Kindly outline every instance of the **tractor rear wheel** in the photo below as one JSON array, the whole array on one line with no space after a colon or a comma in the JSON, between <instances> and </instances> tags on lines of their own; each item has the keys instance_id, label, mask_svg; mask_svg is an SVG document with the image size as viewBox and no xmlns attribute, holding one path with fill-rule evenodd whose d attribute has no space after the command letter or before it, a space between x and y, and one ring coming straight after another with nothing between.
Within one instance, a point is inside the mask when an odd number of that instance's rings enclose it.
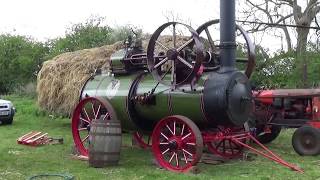
<instances>
[{"instance_id":1,"label":"tractor rear wheel","mask_svg":"<svg viewBox=\"0 0 320 180\"><path fill-rule=\"evenodd\" d=\"M318 155L320 152L320 130L316 128L306 125L297 129L294 133L292 137L292 145L295 151L300 155Z\"/></svg>"}]
</instances>

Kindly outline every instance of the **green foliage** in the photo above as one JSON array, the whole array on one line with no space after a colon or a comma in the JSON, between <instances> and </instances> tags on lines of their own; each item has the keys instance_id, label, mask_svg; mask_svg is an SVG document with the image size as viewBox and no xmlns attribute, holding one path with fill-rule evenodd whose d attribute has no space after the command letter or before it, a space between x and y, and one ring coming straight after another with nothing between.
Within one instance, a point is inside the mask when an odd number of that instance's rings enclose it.
<instances>
[{"instance_id":1,"label":"green foliage","mask_svg":"<svg viewBox=\"0 0 320 180\"><path fill-rule=\"evenodd\" d=\"M308 86L313 87L318 87L319 89L320 81L320 56L319 52L307 52L306 55L306 57L308 65L308 70L307 68L308 76L307 74L308 80Z\"/></svg>"},{"instance_id":2,"label":"green foliage","mask_svg":"<svg viewBox=\"0 0 320 180\"><path fill-rule=\"evenodd\" d=\"M289 52L285 53L286 52L281 52L275 55L274 57L270 58L264 53L262 49L258 49L262 47L258 47L256 58L256 68L253 75L252 80L256 83L254 84L260 87L271 88L278 88L291 87L287 80L291 79L292 75L292 71L293 71L295 67L294 54Z\"/></svg>"},{"instance_id":3,"label":"green foliage","mask_svg":"<svg viewBox=\"0 0 320 180\"><path fill-rule=\"evenodd\" d=\"M126 26L118 26L114 28L113 28L112 32L111 37L112 42L122 41L127 39L129 37L127 36L132 36L133 34L133 32L137 34L139 36L143 35L142 34L142 30L140 29L134 28L128 25L124 25Z\"/></svg>"},{"instance_id":4,"label":"green foliage","mask_svg":"<svg viewBox=\"0 0 320 180\"><path fill-rule=\"evenodd\" d=\"M258 46L256 68L253 75L252 80L255 84L260 87L271 88L302 88L304 83L302 80L302 60L296 56L295 52L280 52L276 54L271 58L270 58L260 51ZM319 71L320 67L320 57L319 53L314 51L310 52L306 52L304 57L301 57L307 59L308 65L307 63L308 71L308 77L307 84L309 88L316 87L320 86L320 75Z\"/></svg>"},{"instance_id":5,"label":"green foliage","mask_svg":"<svg viewBox=\"0 0 320 180\"><path fill-rule=\"evenodd\" d=\"M48 48L42 43L36 42L29 38L22 36L15 36L7 34L5 35L0 35L0 94L7 93L20 86L35 79L41 63L43 62L45 54L48 52Z\"/></svg>"},{"instance_id":6,"label":"green foliage","mask_svg":"<svg viewBox=\"0 0 320 180\"><path fill-rule=\"evenodd\" d=\"M98 17L92 17L87 20L83 23L74 24L69 28L67 29L65 37L59 38L52 41L48 43L51 48L50 55L52 57L65 52L70 52L82 49L91 48L100 46L112 43L111 37L112 29L108 25L104 25L104 18Z\"/></svg>"},{"instance_id":7,"label":"green foliage","mask_svg":"<svg viewBox=\"0 0 320 180\"><path fill-rule=\"evenodd\" d=\"M0 35L0 94L6 94L11 92L15 92L20 89L24 90L25 85L35 80L37 73L41 69L42 62L62 53L74 51L82 49L97 47L104 45L111 44L117 41L124 40L132 33L130 26L120 26L113 29L106 25L103 17L92 17L82 23L73 24L71 27L67 29L65 37L50 40L44 43L38 42L23 36L16 36L8 34Z\"/></svg>"},{"instance_id":8,"label":"green foliage","mask_svg":"<svg viewBox=\"0 0 320 180\"><path fill-rule=\"evenodd\" d=\"M124 40L128 37L129 34L132 34L131 30L129 26L119 26L115 28L109 27L105 22L105 18L101 17L94 17L96 16L88 18L84 23L78 23L74 24L69 28L68 28L64 37L59 38L52 40L47 43L50 48L50 53L48 59L65 52L70 52L83 49L98 47L105 45L112 44L117 41Z\"/></svg>"}]
</instances>

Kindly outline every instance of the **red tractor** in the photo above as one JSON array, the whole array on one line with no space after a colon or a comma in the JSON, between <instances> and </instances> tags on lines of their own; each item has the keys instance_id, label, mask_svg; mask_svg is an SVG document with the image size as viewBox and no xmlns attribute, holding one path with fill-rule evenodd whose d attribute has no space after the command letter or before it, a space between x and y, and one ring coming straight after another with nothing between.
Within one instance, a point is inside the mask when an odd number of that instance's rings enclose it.
<instances>
[{"instance_id":1,"label":"red tractor","mask_svg":"<svg viewBox=\"0 0 320 180\"><path fill-rule=\"evenodd\" d=\"M320 154L320 114L319 110L320 106L320 89L277 89L275 90L258 90L253 92L253 95L255 103L254 117L256 130L257 139L264 143L268 143L274 140L279 134L282 127L293 128L297 128L292 137L292 145L295 151L300 155L316 155Z\"/></svg>"}]
</instances>

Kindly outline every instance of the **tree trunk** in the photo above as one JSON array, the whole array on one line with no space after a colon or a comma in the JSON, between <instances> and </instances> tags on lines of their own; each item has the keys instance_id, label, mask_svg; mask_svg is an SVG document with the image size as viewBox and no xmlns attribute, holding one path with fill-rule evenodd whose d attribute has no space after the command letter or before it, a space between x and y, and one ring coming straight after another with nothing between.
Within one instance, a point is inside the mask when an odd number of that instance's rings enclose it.
<instances>
[{"instance_id":1,"label":"tree trunk","mask_svg":"<svg viewBox=\"0 0 320 180\"><path fill-rule=\"evenodd\" d=\"M282 27L282 29L284 32L286 38L287 48L288 51L292 51L292 47L291 38L289 33L287 27Z\"/></svg>"},{"instance_id":2,"label":"tree trunk","mask_svg":"<svg viewBox=\"0 0 320 180\"><path fill-rule=\"evenodd\" d=\"M302 68L302 84L305 89L308 85L307 68L308 61L306 58L306 53L307 39L309 31L309 29L305 28L297 28L297 32L298 34L296 54L297 60L301 62Z\"/></svg>"}]
</instances>

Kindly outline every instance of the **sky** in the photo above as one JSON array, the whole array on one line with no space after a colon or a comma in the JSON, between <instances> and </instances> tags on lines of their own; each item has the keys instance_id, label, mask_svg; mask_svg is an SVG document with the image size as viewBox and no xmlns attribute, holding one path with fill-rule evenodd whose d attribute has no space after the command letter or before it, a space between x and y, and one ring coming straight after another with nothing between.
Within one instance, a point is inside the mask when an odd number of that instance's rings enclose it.
<instances>
[{"instance_id":1,"label":"sky","mask_svg":"<svg viewBox=\"0 0 320 180\"><path fill-rule=\"evenodd\" d=\"M66 29L73 24L83 22L91 16L98 16L106 18L106 23L112 27L126 25L131 25L140 28L147 33L153 33L159 26L168 21L167 16L173 21L172 17L179 18L174 20L189 24L195 29L206 21L219 18L219 0L129 0L2 0L0 8L0 33L6 33L30 36L39 41L44 41L64 36ZM278 49L281 47L281 40L271 37L264 37L257 41L263 46ZM259 35L250 35L258 38ZM242 6L237 3L237 5Z\"/></svg>"},{"instance_id":2,"label":"sky","mask_svg":"<svg viewBox=\"0 0 320 180\"><path fill-rule=\"evenodd\" d=\"M219 0L163 0L159 1L151 0L113 0L111 1L105 0L20 0L2 0L0 10L0 33L10 33L31 36L38 40L43 41L64 35L66 28L71 26L72 23L76 23L83 22L92 15L106 17L106 21L109 25L113 26L129 24L142 28L146 32L152 33L162 24L168 21L166 17L171 16L178 17L182 20L192 24L195 28L208 20L212 19L219 18Z\"/></svg>"}]
</instances>

